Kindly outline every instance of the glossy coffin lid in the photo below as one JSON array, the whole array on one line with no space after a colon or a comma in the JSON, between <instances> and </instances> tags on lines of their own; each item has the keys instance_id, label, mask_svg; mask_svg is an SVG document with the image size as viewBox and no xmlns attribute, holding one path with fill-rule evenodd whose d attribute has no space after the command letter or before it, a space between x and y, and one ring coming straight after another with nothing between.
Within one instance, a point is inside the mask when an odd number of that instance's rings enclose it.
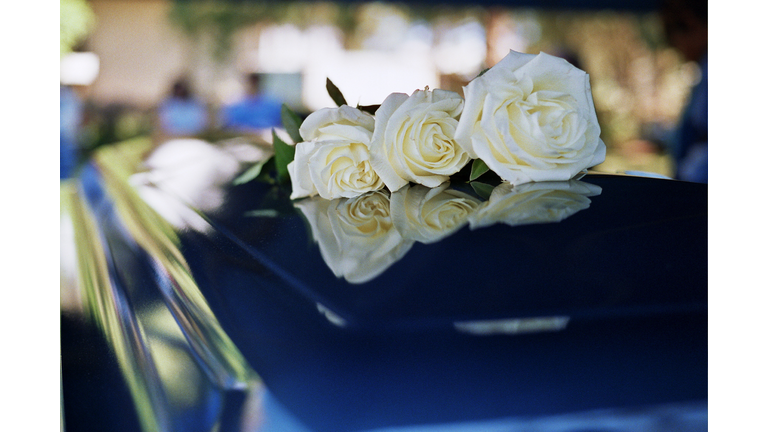
<instances>
[{"instance_id":1,"label":"glossy coffin lid","mask_svg":"<svg viewBox=\"0 0 768 432\"><path fill-rule=\"evenodd\" d=\"M706 263L706 187L679 182L615 176L587 176L584 181L603 187L600 195L592 198L591 207L558 223L512 227L501 224L475 230L463 229L436 244L415 243L406 255L370 282L354 285L332 275L299 214L270 217L244 217L268 191L258 183L230 189L227 202L233 206L206 214L217 236L189 232L181 238L198 283L224 327L277 398L311 430L363 430L376 427L459 422L519 416L529 418L595 409L654 406L661 404L707 400Z\"/></svg>"},{"instance_id":2,"label":"glossy coffin lid","mask_svg":"<svg viewBox=\"0 0 768 432\"><path fill-rule=\"evenodd\" d=\"M353 284L335 276L324 261L299 211L276 217L247 216L268 192L266 185L252 183L230 189L226 206L206 215L220 237L213 241L195 234L184 237L187 255L209 263L216 262L217 274L198 279L214 281L211 292L231 286L287 290L316 306L338 324L353 328L417 330L467 321L549 316L565 316L582 319L706 310L707 262L707 239L706 186L681 182L616 176L589 176L583 181L603 188L600 195L592 197L590 207L560 222L510 227L502 223L472 230L466 227L436 244L414 243L407 252L380 275L367 283ZM290 204L285 197L276 203L290 210Z\"/></svg>"},{"instance_id":3,"label":"glossy coffin lid","mask_svg":"<svg viewBox=\"0 0 768 432\"><path fill-rule=\"evenodd\" d=\"M287 198L287 193L257 182L224 187L221 204L207 209L187 205L187 219L199 221L177 231L180 255L205 303L201 317L216 317L212 332L237 347L247 370L254 369L279 404L310 431L355 431L389 427L542 418L594 410L633 410L641 416L665 406L691 406L698 414L707 396L707 241L706 186L672 181L622 176L589 175L582 180L603 189L586 208L557 223L514 226L499 224L473 230L465 227L436 244L414 243L404 256L371 281L355 285L335 276L321 255L304 219ZM162 199L190 203L189 199L164 190ZM187 339L207 338L204 331ZM170 299L171 310L179 301Z\"/></svg>"}]
</instances>

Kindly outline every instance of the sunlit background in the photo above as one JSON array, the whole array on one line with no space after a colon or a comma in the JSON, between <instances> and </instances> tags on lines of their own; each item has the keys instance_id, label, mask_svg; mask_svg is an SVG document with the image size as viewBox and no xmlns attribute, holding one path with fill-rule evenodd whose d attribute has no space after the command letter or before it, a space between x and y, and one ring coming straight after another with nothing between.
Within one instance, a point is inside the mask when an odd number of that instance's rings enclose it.
<instances>
[{"instance_id":1,"label":"sunlit background","mask_svg":"<svg viewBox=\"0 0 768 432\"><path fill-rule=\"evenodd\" d=\"M373 105L381 103L390 92L410 93L426 86L457 91L482 70L498 62L510 49L530 53L545 52L564 57L590 74L596 108L608 150L606 162L595 169L605 172L642 171L671 176L674 169L668 150L669 136L700 73L697 64L686 61L667 44L655 2L618 3L619 9L604 9L596 2L563 3L586 7L572 9L465 5L455 2L450 6L387 2L300 2L128 0L61 0L61 82L75 89L83 111L77 142L82 151L139 136L156 136L156 107L170 94L173 83L182 76L189 82L191 93L205 103L212 119L205 132L209 134L221 128L216 113L224 106L240 99L247 90L246 74L260 73L262 90L304 114L333 104L325 89L325 78L331 78L351 104Z\"/></svg>"}]
</instances>

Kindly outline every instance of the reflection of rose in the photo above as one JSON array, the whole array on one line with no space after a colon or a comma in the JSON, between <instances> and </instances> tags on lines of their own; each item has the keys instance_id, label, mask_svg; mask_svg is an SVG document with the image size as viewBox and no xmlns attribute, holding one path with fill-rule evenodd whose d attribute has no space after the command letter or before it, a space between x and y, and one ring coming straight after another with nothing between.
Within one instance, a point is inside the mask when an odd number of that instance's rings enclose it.
<instances>
[{"instance_id":1,"label":"reflection of rose","mask_svg":"<svg viewBox=\"0 0 768 432\"><path fill-rule=\"evenodd\" d=\"M447 182L436 188L430 188L420 185L404 187L391 195L391 207L393 223L404 238L425 243L431 243L436 242L454 233L465 225L470 214L474 212L480 204L480 200L462 192L449 188Z\"/></svg>"},{"instance_id":2,"label":"reflection of rose","mask_svg":"<svg viewBox=\"0 0 768 432\"><path fill-rule=\"evenodd\" d=\"M587 197L599 195L602 191L599 186L575 180L565 182L549 182L531 183L515 186L505 182L495 188L487 202L471 215L469 221L471 229L481 228L497 223L503 223L513 226L538 223L558 222L590 206L591 200Z\"/></svg>"},{"instance_id":3,"label":"reflection of rose","mask_svg":"<svg viewBox=\"0 0 768 432\"><path fill-rule=\"evenodd\" d=\"M604 161L606 148L602 141L592 98L588 75L562 59L542 53L538 55L524 54L511 51L507 56L489 70L465 86L466 103L454 138L475 158L480 158L501 178L513 184L520 184L532 181L566 181L581 171Z\"/></svg>"},{"instance_id":4,"label":"reflection of rose","mask_svg":"<svg viewBox=\"0 0 768 432\"><path fill-rule=\"evenodd\" d=\"M454 140L455 131L464 102L462 97L454 92L438 89L433 91L427 90L417 90L410 96L400 93L394 93L387 97L376 112L376 127L372 136L371 155L373 165L390 191L395 191L406 185L409 181L431 187L435 187L448 180L449 176L459 171L469 160L469 156Z\"/></svg>"},{"instance_id":5,"label":"reflection of rose","mask_svg":"<svg viewBox=\"0 0 768 432\"><path fill-rule=\"evenodd\" d=\"M345 105L338 108L325 108L312 113L305 119L300 128L300 135L307 141L296 144L294 160L287 165L292 185L291 199L317 195L327 199L358 196L363 193L383 188L384 184L371 166L369 148L374 125L374 117L357 109Z\"/></svg>"},{"instance_id":6,"label":"reflection of rose","mask_svg":"<svg viewBox=\"0 0 768 432\"><path fill-rule=\"evenodd\" d=\"M295 202L294 205L301 210L311 226L314 240L318 243L322 257L337 277L342 277L352 283L364 283L376 277L405 255L413 244L413 241L405 241L394 227L390 215L390 199L384 191L376 191L355 198L330 200L315 198Z\"/></svg>"}]
</instances>

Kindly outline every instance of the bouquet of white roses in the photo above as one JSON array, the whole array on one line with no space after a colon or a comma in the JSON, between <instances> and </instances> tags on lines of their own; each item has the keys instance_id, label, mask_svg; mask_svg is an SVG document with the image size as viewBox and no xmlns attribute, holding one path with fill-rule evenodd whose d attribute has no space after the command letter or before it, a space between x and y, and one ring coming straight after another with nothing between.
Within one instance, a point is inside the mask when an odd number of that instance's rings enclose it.
<instances>
[{"instance_id":1,"label":"bouquet of white roses","mask_svg":"<svg viewBox=\"0 0 768 432\"><path fill-rule=\"evenodd\" d=\"M588 75L562 59L545 54L533 55L511 51L506 57L464 87L465 98L454 92L437 89L417 90L410 95L394 92L377 107L350 107L333 83L328 80L328 90L338 107L312 112L302 123L295 114L283 110L284 125L294 144L286 143L273 134L278 177L292 185L291 199L316 196L326 199L349 198L386 188L392 193L411 183L436 188L472 162L469 180L473 181L490 170L503 181L516 185L532 182L565 181L604 161L606 148L601 139Z\"/></svg>"}]
</instances>

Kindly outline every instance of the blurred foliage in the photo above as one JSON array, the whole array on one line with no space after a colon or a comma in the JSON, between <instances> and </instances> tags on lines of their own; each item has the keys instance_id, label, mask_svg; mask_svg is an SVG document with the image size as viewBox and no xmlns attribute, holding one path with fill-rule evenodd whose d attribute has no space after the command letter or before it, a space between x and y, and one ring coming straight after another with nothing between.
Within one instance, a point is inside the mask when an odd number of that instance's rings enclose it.
<instances>
[{"instance_id":1,"label":"blurred foliage","mask_svg":"<svg viewBox=\"0 0 768 432\"><path fill-rule=\"evenodd\" d=\"M322 23L333 24L345 32L352 32L356 22L352 6L342 3L315 1L290 1L260 2L236 0L175 0L169 15L170 21L191 37L198 38L204 35L212 35L214 43L212 55L215 60L222 62L227 59L232 50L233 36L240 30L246 27L263 23L291 23L301 27Z\"/></svg>"},{"instance_id":2,"label":"blurred foliage","mask_svg":"<svg viewBox=\"0 0 768 432\"><path fill-rule=\"evenodd\" d=\"M105 107L101 107L88 103L84 108L84 118L81 126L79 142L80 146L78 157L80 163L89 159L96 150L105 146L137 138L150 136L153 130L152 117L152 112L121 104L111 104Z\"/></svg>"},{"instance_id":3,"label":"blurred foliage","mask_svg":"<svg viewBox=\"0 0 768 432\"><path fill-rule=\"evenodd\" d=\"M86 0L60 0L60 55L63 56L73 51L83 41L93 28L95 24L95 14Z\"/></svg>"},{"instance_id":4,"label":"blurred foliage","mask_svg":"<svg viewBox=\"0 0 768 432\"><path fill-rule=\"evenodd\" d=\"M664 142L674 125L697 75L696 66L685 63L666 43L660 17L654 12L611 10L564 10L471 5L441 5L420 3L355 1L341 2L298 0L256 2L243 0L172 0L169 17L172 24L194 40L194 47L226 70L261 48L262 36L285 24L290 24L294 33L310 38L312 26L328 26L338 28L339 39L333 41L349 51L358 50L396 52L416 40L411 46L427 47L434 56L433 63L443 74L440 78L441 88L460 92L468 80L497 61L511 49L532 53L545 52L565 58L590 74L593 97L612 165L606 163L606 169L612 172L614 166L630 166L635 170L657 164L658 157L664 157ZM475 72L457 72L438 64L436 59L448 56L474 65L478 56L484 59ZM480 54L465 60L467 35L485 37L486 51L476 45L469 46ZM98 142L105 142L117 138L107 127ZM62 0L62 24L65 3L84 5L86 0ZM295 45L287 42L274 50L295 50ZM211 139L218 137L222 131L208 131ZM125 123L120 129L140 129ZM651 170L667 174L665 166ZM207 80L204 85L216 85L215 81Z\"/></svg>"}]
</instances>

